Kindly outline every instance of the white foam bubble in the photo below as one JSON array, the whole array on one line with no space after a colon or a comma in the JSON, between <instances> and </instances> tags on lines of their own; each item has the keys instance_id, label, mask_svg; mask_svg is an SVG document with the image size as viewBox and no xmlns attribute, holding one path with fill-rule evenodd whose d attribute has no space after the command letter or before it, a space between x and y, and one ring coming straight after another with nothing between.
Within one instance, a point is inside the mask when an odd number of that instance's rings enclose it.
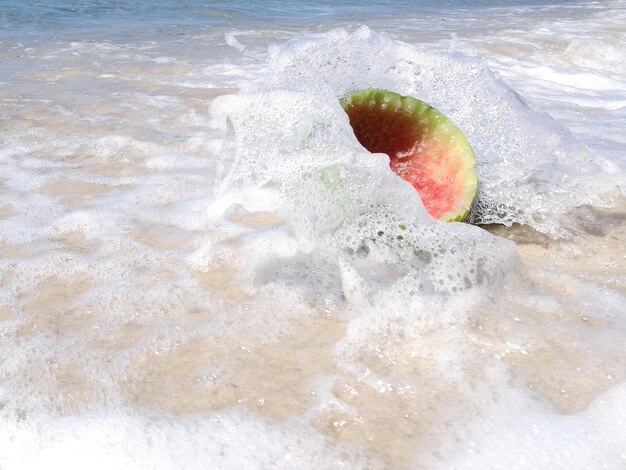
<instances>
[{"instance_id":1,"label":"white foam bubble","mask_svg":"<svg viewBox=\"0 0 626 470\"><path fill-rule=\"evenodd\" d=\"M270 50L268 75L262 78L263 86L292 89L310 89L327 98L340 96L348 90L370 87L378 87L417 97L431 104L452 118L465 134L476 153L480 184L477 208L473 217L476 222L509 224L516 222L527 224L552 234L560 233L561 227L555 221L558 216L581 204L598 201L597 195L608 182L602 173L590 173L591 167L586 162L589 152L564 129L542 114L535 112L525 100L498 78L477 58L460 54L419 49L371 31L365 27L351 33L339 29L326 34L301 37ZM563 75L568 80L577 80L573 75ZM547 220L546 213L555 214Z\"/></svg>"},{"instance_id":2,"label":"white foam bubble","mask_svg":"<svg viewBox=\"0 0 626 470\"><path fill-rule=\"evenodd\" d=\"M626 384L621 384L598 397L586 411L572 415L557 415L532 402L525 402L524 407L513 413L510 408L506 416L497 410L472 430L471 435L466 435L459 447L458 443L449 446L455 448L445 463L430 462L429 468L484 469L517 469L521 470L533 468L574 469L600 468L617 470L626 466Z\"/></svg>"},{"instance_id":3,"label":"white foam bubble","mask_svg":"<svg viewBox=\"0 0 626 470\"><path fill-rule=\"evenodd\" d=\"M372 469L381 467L375 460L366 458L358 447L334 443L305 424L300 423L273 425L253 416L234 411L175 419L162 416L119 413L93 413L81 416L71 416L26 423L4 418L0 432L0 446L3 450L0 461L6 470L50 468L83 469L87 466L94 469L135 468L168 469L184 467L188 469L221 468L324 468L360 468L370 465Z\"/></svg>"}]
</instances>

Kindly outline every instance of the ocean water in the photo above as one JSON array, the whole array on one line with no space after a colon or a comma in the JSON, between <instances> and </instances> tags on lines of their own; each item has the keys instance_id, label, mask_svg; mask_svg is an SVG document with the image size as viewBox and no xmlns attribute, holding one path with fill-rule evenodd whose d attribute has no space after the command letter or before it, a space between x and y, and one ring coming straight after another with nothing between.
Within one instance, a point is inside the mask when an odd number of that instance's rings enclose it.
<instances>
[{"instance_id":1,"label":"ocean water","mask_svg":"<svg viewBox=\"0 0 626 470\"><path fill-rule=\"evenodd\" d=\"M626 1L595 2L489 1L419 2L291 2L55 1L24 2L0 0L0 469L77 468L233 468L626 469L626 155ZM436 222L427 215L417 193L390 170L386 156L367 153L357 142L337 99L349 90L375 86L426 100L450 117L465 134L476 154L480 187L470 224Z\"/></svg>"}]
</instances>

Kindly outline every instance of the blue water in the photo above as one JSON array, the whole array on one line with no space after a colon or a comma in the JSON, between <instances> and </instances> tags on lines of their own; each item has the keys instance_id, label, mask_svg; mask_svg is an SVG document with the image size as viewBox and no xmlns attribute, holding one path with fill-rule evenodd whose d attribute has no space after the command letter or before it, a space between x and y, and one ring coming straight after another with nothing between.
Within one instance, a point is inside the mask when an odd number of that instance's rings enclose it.
<instances>
[{"instance_id":1,"label":"blue water","mask_svg":"<svg viewBox=\"0 0 626 470\"><path fill-rule=\"evenodd\" d=\"M253 25L259 22L279 23L283 21L294 21L355 20L371 16L394 15L455 9L504 7L530 5L551 5L573 3L567 0L554 1L544 0L458 0L435 2L424 0L345 0L341 2L330 0L321 0L313 3L301 0L222 1L198 0L144 0L132 1L110 0L55 0L28 2L20 0L1 0L0 5L0 36L11 36L17 33L34 34L54 34L71 33L104 28L116 30L160 26L218 25L229 26Z\"/></svg>"}]
</instances>

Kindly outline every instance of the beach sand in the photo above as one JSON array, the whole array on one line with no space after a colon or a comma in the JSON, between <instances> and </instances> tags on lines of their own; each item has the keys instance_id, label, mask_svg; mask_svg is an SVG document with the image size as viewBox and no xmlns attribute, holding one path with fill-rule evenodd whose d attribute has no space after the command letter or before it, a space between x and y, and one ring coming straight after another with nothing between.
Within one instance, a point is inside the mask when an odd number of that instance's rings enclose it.
<instances>
[{"instance_id":1,"label":"beach sand","mask_svg":"<svg viewBox=\"0 0 626 470\"><path fill-rule=\"evenodd\" d=\"M619 190L624 170L623 93L609 88L625 81L625 71L614 67L624 33L616 22L594 39L606 57L581 53L599 22L625 12L622 2L614 6L529 8L525 15L528 33L510 8L488 10L483 18L489 26L462 26L463 13L431 13L456 25L411 33L421 20L381 18L377 26L421 50L466 56L494 69L513 90L501 102L514 103L519 92L529 129L563 129L560 158L582 159L580 174L566 167L516 173L525 163L505 156L497 164L512 171L485 190L507 202L525 196L515 181L563 171L560 190L529 201L521 223L443 229L441 264L431 269L397 251L373 248L365 261L301 230L300 212L277 205L262 191L240 199L218 190L232 144L245 151L248 136L263 135L251 117L239 120L234 110L226 139L215 102L245 109L246 93L284 93L253 84L269 67L225 46L222 31L200 29L164 39L111 38L100 32L68 37L2 39L0 49L0 123L0 350L0 467L10 469L91 465L97 468L383 468L622 468L626 463L626 342L626 203ZM319 25L284 24L284 30L267 26L238 35L257 56L267 45L300 35L299 29L326 30L340 21ZM302 156L285 143L285 163L267 158L273 176ZM430 286L439 278L456 287L456 275L475 276L466 289ZM259 126L285 118L258 107ZM438 79L442 96L464 83ZM333 133L333 151L349 153L343 141ZM307 231L325 233L327 226L311 224ZM570 184L579 184L580 193L568 195ZM284 45L282 61L295 52ZM509 93L504 86L485 93ZM448 112L463 118L460 106ZM481 266L495 266L480 277ZM552 31L545 26L560 16ZM344 132L346 122L331 125ZM244 171L262 171L251 163ZM401 70L398 83L410 76Z\"/></svg>"}]
</instances>

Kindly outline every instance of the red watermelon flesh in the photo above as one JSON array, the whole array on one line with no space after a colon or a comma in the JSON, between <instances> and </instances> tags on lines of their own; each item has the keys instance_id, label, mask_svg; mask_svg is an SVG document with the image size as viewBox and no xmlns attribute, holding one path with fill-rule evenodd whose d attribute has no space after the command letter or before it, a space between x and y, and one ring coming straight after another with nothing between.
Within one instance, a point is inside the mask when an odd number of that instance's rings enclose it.
<instances>
[{"instance_id":1,"label":"red watermelon flesh","mask_svg":"<svg viewBox=\"0 0 626 470\"><path fill-rule=\"evenodd\" d=\"M378 89L365 89L346 94L340 101L350 119L350 123L359 142L371 153L384 153L389 156L391 169L408 182L417 190L427 211L435 218L446 221L466 221L476 196L477 184L474 155L467 141L461 132L448 118L431 106L417 99Z\"/></svg>"}]
</instances>

